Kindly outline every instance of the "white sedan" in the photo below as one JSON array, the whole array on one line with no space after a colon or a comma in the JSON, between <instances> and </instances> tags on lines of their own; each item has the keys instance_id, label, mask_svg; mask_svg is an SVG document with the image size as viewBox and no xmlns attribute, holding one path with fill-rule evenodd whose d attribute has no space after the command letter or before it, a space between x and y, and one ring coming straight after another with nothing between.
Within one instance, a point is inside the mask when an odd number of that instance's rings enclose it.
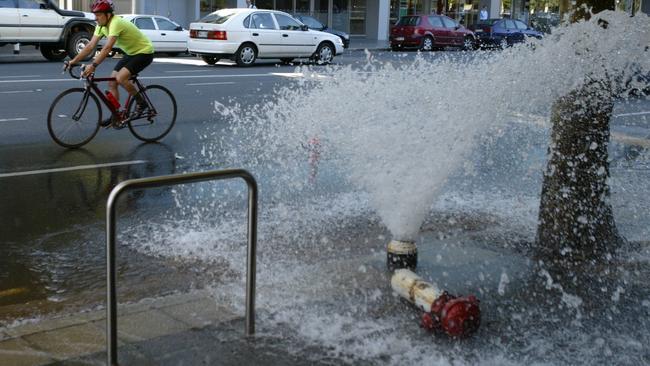
<instances>
[{"instance_id":1,"label":"white sedan","mask_svg":"<svg viewBox=\"0 0 650 366\"><path fill-rule=\"evenodd\" d=\"M164 52L173 55L187 52L187 43L189 36L189 32L168 18L156 15L147 15L128 14L119 16L133 23L152 41L155 52Z\"/></svg>"},{"instance_id":2,"label":"white sedan","mask_svg":"<svg viewBox=\"0 0 650 366\"><path fill-rule=\"evenodd\" d=\"M226 58L233 59L240 66L250 66L259 58L267 58L278 59L285 63L289 63L295 58L310 58L321 64L327 64L333 61L334 56L343 53L344 48L341 39L337 36L328 33L312 30L286 13L272 10L239 8L235 9L222 9L208 15L199 21L190 24L190 37L188 43L188 49L189 53L199 56L208 64L215 64L219 59Z\"/></svg>"}]
</instances>

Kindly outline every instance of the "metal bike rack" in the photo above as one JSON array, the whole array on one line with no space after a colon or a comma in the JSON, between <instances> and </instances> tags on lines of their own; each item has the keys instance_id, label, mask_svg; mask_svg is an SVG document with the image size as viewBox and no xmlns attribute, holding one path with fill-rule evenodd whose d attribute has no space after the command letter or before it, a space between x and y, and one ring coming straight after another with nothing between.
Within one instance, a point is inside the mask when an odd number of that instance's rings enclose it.
<instances>
[{"instance_id":1,"label":"metal bike rack","mask_svg":"<svg viewBox=\"0 0 650 366\"><path fill-rule=\"evenodd\" d=\"M233 169L231 170L213 171L162 176L128 180L121 182L111 191L107 203L107 323L107 364L111 366L117 365L117 309L116 286L115 251L116 233L116 203L122 193L134 189L142 189L205 181L238 178L244 179L248 187L248 240L247 263L245 331L247 336L253 335L255 331L255 315L254 311L255 301L256 260L258 190L256 181L250 173L241 169Z\"/></svg>"}]
</instances>

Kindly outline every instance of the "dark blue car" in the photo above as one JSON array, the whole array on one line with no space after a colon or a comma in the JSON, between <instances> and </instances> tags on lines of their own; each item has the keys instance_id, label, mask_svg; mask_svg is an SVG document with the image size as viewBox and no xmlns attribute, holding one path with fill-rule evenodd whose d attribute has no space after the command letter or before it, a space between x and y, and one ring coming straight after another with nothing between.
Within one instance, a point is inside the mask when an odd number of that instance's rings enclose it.
<instances>
[{"instance_id":1,"label":"dark blue car","mask_svg":"<svg viewBox=\"0 0 650 366\"><path fill-rule=\"evenodd\" d=\"M493 47L505 48L516 43L524 42L527 37L534 37L540 39L543 37L543 33L534 29L523 22L515 19L491 19L483 21L468 27L474 31L479 43L479 46L484 48Z\"/></svg>"},{"instance_id":2,"label":"dark blue car","mask_svg":"<svg viewBox=\"0 0 650 366\"><path fill-rule=\"evenodd\" d=\"M321 23L320 21L313 17L304 15L294 15L294 19L295 18L304 24L308 26L309 29L330 33L340 37L343 43L344 48L348 48L350 44L350 37L347 33L340 31L332 29Z\"/></svg>"}]
</instances>

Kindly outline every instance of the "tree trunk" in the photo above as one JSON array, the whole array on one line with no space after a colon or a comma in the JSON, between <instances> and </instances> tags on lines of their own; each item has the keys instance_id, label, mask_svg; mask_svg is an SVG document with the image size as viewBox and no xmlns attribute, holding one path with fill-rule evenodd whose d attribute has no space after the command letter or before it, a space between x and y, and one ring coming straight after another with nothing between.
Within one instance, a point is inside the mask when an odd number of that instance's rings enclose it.
<instances>
[{"instance_id":1,"label":"tree trunk","mask_svg":"<svg viewBox=\"0 0 650 366\"><path fill-rule=\"evenodd\" d=\"M589 263L593 264L610 259L623 241L616 227L609 198L608 180L609 176L608 153L608 146L610 134L609 123L612 114L613 98L605 82L592 81L580 89L573 91L555 102L552 113L552 142L549 148L549 159L543 183L536 240L537 257L550 266L558 265L563 268Z\"/></svg>"}]
</instances>

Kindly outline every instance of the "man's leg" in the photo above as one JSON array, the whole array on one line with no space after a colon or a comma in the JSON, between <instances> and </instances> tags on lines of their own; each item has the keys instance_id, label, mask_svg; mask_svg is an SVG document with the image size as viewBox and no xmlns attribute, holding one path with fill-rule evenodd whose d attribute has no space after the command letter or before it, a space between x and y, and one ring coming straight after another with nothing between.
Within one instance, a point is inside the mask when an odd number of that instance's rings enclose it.
<instances>
[{"instance_id":1,"label":"man's leg","mask_svg":"<svg viewBox=\"0 0 650 366\"><path fill-rule=\"evenodd\" d=\"M119 94L118 85L117 81L109 81L108 84L109 91L113 94L118 101L120 100ZM112 70L111 77L115 77L117 76L117 72Z\"/></svg>"},{"instance_id":2,"label":"man's leg","mask_svg":"<svg viewBox=\"0 0 650 366\"><path fill-rule=\"evenodd\" d=\"M115 72L116 81L133 97L137 94L137 90L134 85L130 82L131 73L126 67L122 67L119 72Z\"/></svg>"}]
</instances>

